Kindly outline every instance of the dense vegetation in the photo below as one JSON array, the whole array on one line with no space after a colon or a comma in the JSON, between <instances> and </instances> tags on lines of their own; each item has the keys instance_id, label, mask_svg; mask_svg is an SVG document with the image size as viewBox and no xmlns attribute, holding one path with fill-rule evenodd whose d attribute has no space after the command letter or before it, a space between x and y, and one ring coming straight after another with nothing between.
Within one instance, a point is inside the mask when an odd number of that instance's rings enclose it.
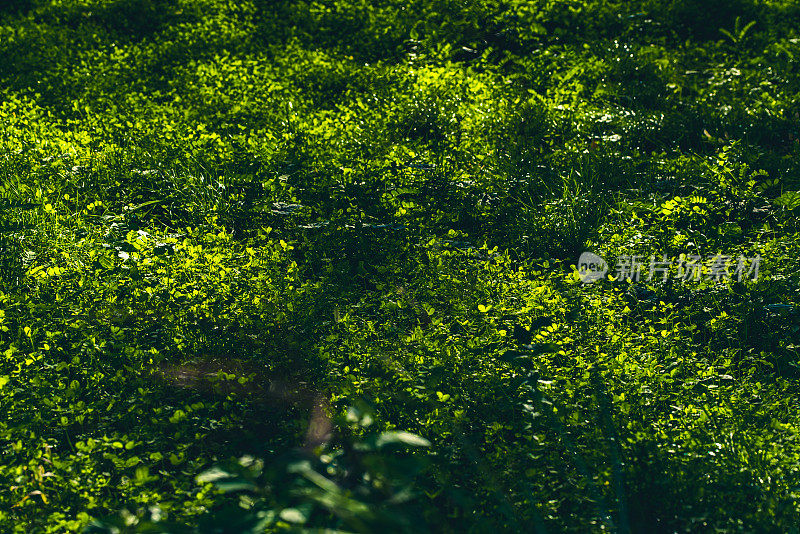
<instances>
[{"instance_id":1,"label":"dense vegetation","mask_svg":"<svg viewBox=\"0 0 800 534\"><path fill-rule=\"evenodd\" d=\"M5 0L0 15L0 532L257 532L318 527L363 532L600 532L796 532L800 519L800 234L800 6L790 0L403 0ZM758 276L704 276L678 281L678 263L665 280L614 276L583 284L575 268L583 250L613 260L688 255L760 258Z\"/></svg>"}]
</instances>

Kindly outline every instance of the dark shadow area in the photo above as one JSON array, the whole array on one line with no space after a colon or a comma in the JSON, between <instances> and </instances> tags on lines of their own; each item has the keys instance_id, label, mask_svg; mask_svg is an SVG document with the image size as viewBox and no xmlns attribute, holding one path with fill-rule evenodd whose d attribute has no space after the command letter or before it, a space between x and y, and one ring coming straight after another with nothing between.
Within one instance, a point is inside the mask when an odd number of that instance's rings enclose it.
<instances>
[{"instance_id":1,"label":"dark shadow area","mask_svg":"<svg viewBox=\"0 0 800 534\"><path fill-rule=\"evenodd\" d=\"M29 11L35 7L35 4L33 0L6 0L0 4L0 17L7 15L15 16Z\"/></svg>"}]
</instances>

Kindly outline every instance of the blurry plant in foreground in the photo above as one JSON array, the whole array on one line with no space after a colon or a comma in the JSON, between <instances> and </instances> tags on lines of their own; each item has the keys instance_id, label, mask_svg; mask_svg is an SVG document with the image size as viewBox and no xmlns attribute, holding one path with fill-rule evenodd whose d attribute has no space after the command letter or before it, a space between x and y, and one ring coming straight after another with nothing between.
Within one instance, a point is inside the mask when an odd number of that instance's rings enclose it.
<instances>
[{"instance_id":1,"label":"blurry plant in foreground","mask_svg":"<svg viewBox=\"0 0 800 534\"><path fill-rule=\"evenodd\" d=\"M333 438L313 451L297 450L269 464L263 460L248 456L221 462L197 476L198 483L211 486L222 494L238 496L238 501L231 499L225 504L207 513L194 528L169 524L159 508L155 507L134 514L126 510L112 517L93 522L84 532L91 533L261 533L266 531L285 530L325 529L329 532L425 532L425 526L418 523L422 513L415 507L414 478L426 465L424 458L404 452L407 448L429 447L430 443L420 436L402 431L370 431L373 420L368 410L352 407L339 420Z\"/></svg>"}]
</instances>

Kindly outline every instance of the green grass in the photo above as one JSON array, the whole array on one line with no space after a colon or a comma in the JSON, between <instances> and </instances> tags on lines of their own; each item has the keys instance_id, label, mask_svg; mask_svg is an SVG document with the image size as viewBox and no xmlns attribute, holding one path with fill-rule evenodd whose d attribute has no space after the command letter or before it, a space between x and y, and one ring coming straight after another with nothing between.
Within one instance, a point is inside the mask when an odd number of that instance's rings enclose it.
<instances>
[{"instance_id":1,"label":"green grass","mask_svg":"<svg viewBox=\"0 0 800 534\"><path fill-rule=\"evenodd\" d=\"M428 1L16 0L0 8L0 532L265 532L324 528L346 532L796 532L800 519L799 372L800 210L800 9L790 1ZM609 260L688 255L761 258L758 279L579 282L575 264L585 250Z\"/></svg>"}]
</instances>

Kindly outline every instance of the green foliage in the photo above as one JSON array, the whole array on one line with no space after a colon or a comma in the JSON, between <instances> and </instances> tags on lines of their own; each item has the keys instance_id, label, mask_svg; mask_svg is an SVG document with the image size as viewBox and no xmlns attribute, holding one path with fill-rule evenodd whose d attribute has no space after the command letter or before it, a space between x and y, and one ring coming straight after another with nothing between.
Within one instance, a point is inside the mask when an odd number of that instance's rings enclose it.
<instances>
[{"instance_id":1,"label":"green foliage","mask_svg":"<svg viewBox=\"0 0 800 534\"><path fill-rule=\"evenodd\" d=\"M413 456L401 457L395 453L400 449L411 447L429 447L430 443L422 437L402 431L371 432L357 439L334 439L313 452L296 451L267 464L262 460L247 456L220 463L197 476L198 483L222 493L238 496L238 500L219 507L199 519L197 529L182 528L168 521L165 513L159 508L143 509L134 514L126 510L116 516L92 523L85 531L93 533L122 532L214 532L219 531L262 532L266 529L318 528L343 529L350 532L373 532L378 530L419 531L426 529L415 523L421 511L411 506L414 478L424 466L424 461ZM351 407L338 423L346 434L373 425L372 416L366 411Z\"/></svg>"},{"instance_id":2,"label":"green foliage","mask_svg":"<svg viewBox=\"0 0 800 534\"><path fill-rule=\"evenodd\" d=\"M746 37L748 32L756 23L754 20L746 24L742 25L741 21L741 17L737 16L732 32L723 28L719 29L722 34L729 38L734 45L738 45L743 42Z\"/></svg>"},{"instance_id":3,"label":"green foliage","mask_svg":"<svg viewBox=\"0 0 800 534\"><path fill-rule=\"evenodd\" d=\"M0 458L0 532L268 532L281 531L790 532L799 523L798 416L800 136L799 8L794 2L733 0L537 1L196 0L14 0L0 5ZM646 267L639 281L613 275L584 285L574 263L585 250L612 261L636 254ZM706 258L696 279L647 279L650 260ZM758 276L733 277L740 258L760 258Z\"/></svg>"}]
</instances>

